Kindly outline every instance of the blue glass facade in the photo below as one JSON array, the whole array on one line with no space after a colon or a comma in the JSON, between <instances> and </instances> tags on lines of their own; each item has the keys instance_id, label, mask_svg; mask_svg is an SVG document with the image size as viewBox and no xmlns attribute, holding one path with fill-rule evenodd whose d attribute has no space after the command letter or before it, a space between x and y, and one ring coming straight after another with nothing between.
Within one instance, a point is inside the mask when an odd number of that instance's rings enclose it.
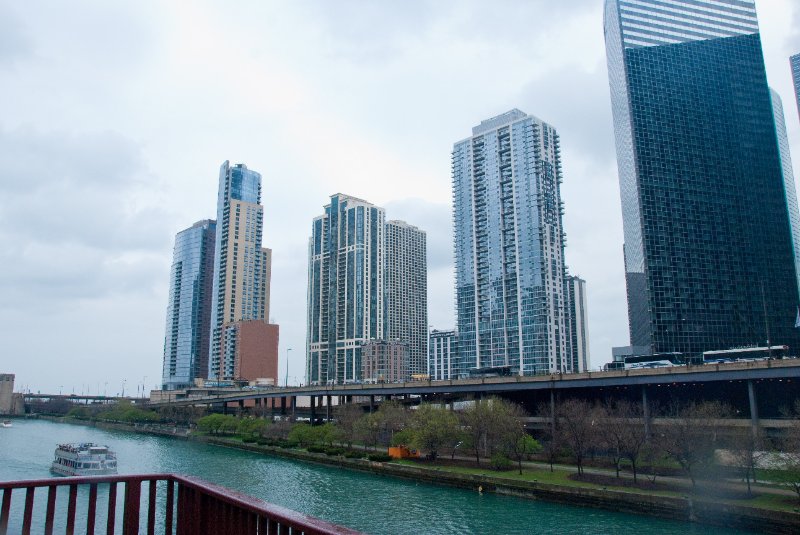
<instances>
[{"instance_id":1,"label":"blue glass facade","mask_svg":"<svg viewBox=\"0 0 800 535\"><path fill-rule=\"evenodd\" d=\"M797 105L799 115L800 113L800 54L796 54L790 58L790 62Z\"/></svg>"},{"instance_id":2,"label":"blue glass facade","mask_svg":"<svg viewBox=\"0 0 800 535\"><path fill-rule=\"evenodd\" d=\"M224 350L224 325L243 320L268 319L269 273L269 252L261 247L262 240L263 208L260 204L261 194L261 175L242 164L232 165L226 160L220 167L217 213L217 223L218 229L214 254L214 269L211 312L211 333L208 377L218 380L235 379L235 363L231 353Z\"/></svg>"},{"instance_id":3,"label":"blue glass facade","mask_svg":"<svg viewBox=\"0 0 800 535\"><path fill-rule=\"evenodd\" d=\"M162 388L170 390L191 386L194 378L207 378L211 307L211 300L216 227L216 221L206 220L198 223L176 235L173 253L167 314L162 381Z\"/></svg>"},{"instance_id":4,"label":"blue glass facade","mask_svg":"<svg viewBox=\"0 0 800 535\"><path fill-rule=\"evenodd\" d=\"M360 199L336 193L325 208L325 214L313 220L309 249L308 322L307 347L307 380L313 384L344 383L360 381L362 372L361 345L368 340L384 338L384 237L385 211Z\"/></svg>"},{"instance_id":5,"label":"blue glass facade","mask_svg":"<svg viewBox=\"0 0 800 535\"><path fill-rule=\"evenodd\" d=\"M648 347L651 351L691 353L771 342L800 349L800 339L794 325L799 297L791 220L796 217L796 201L788 190L783 155L780 149L772 100L767 83L754 3L747 0L606 0L605 30L621 190L625 242L624 246L631 345Z\"/></svg>"},{"instance_id":6,"label":"blue glass facade","mask_svg":"<svg viewBox=\"0 0 800 535\"><path fill-rule=\"evenodd\" d=\"M457 375L464 376L473 368L508 366L522 375L571 370L571 363L565 358L564 247L560 185L562 178L558 135L553 127L517 109L483 122L473 129L473 136L455 144L452 155L456 276L456 303L458 342Z\"/></svg>"}]
</instances>

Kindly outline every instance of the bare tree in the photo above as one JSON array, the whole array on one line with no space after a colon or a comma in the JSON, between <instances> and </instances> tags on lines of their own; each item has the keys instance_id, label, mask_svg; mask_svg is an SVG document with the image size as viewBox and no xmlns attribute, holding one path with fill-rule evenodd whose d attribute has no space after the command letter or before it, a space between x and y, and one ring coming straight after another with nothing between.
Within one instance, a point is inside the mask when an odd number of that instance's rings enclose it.
<instances>
[{"instance_id":1,"label":"bare tree","mask_svg":"<svg viewBox=\"0 0 800 535\"><path fill-rule=\"evenodd\" d=\"M559 422L557 413L552 416L550 404L542 403L537 406L536 413L541 417L548 418L542 434L543 441L541 443L543 451L550 466L551 473L554 471L554 465L563 448L563 436Z\"/></svg>"},{"instance_id":2,"label":"bare tree","mask_svg":"<svg viewBox=\"0 0 800 535\"><path fill-rule=\"evenodd\" d=\"M631 465L634 481L637 481L637 463L642 450L647 441L642 411L639 405L630 402L626 400L622 400L614 402L609 401L596 408L600 420L597 424L598 437L608 449L614 462L617 477L620 477L620 465L622 459L627 459Z\"/></svg>"},{"instance_id":3,"label":"bare tree","mask_svg":"<svg viewBox=\"0 0 800 535\"><path fill-rule=\"evenodd\" d=\"M752 429L748 428L737 431L732 438L730 452L732 462L740 472L747 485L748 496L752 496L751 481L756 483L756 469L760 461L766 453L764 450L764 438L760 428Z\"/></svg>"},{"instance_id":4,"label":"bare tree","mask_svg":"<svg viewBox=\"0 0 800 535\"><path fill-rule=\"evenodd\" d=\"M488 401L475 400L473 404L459 414L464 425L465 436L475 455L476 462L480 467L480 456L482 444L489 425L490 413Z\"/></svg>"},{"instance_id":5,"label":"bare tree","mask_svg":"<svg viewBox=\"0 0 800 535\"><path fill-rule=\"evenodd\" d=\"M341 405L337 406L334 415L338 429L341 431L341 438L347 444L348 448L351 448L357 434L357 423L364 415L364 411L359 405L351 403Z\"/></svg>"},{"instance_id":6,"label":"bare tree","mask_svg":"<svg viewBox=\"0 0 800 535\"><path fill-rule=\"evenodd\" d=\"M490 457L499 449L506 449L509 443L519 437L520 420L525 414L520 406L497 397L493 397L485 400L476 400L474 404L462 412L462 419L469 443L475 453L476 461L480 465L480 455L482 450L485 456Z\"/></svg>"},{"instance_id":7,"label":"bare tree","mask_svg":"<svg viewBox=\"0 0 800 535\"><path fill-rule=\"evenodd\" d=\"M682 467L695 488L699 469L712 467L714 460L714 453L719 443L718 438L722 419L728 416L731 412L729 407L719 402L690 403L682 408L672 407L671 416L662 426L660 436L655 438L665 453Z\"/></svg>"},{"instance_id":8,"label":"bare tree","mask_svg":"<svg viewBox=\"0 0 800 535\"><path fill-rule=\"evenodd\" d=\"M355 424L355 433L359 440L363 441L365 449L369 444L373 449L376 447L382 432L381 420L377 412L376 413L364 414Z\"/></svg>"},{"instance_id":9,"label":"bare tree","mask_svg":"<svg viewBox=\"0 0 800 535\"><path fill-rule=\"evenodd\" d=\"M788 428L784 442L780 465L783 472L780 477L794 490L800 502L800 400L797 400L794 405L794 411L788 414L790 424Z\"/></svg>"},{"instance_id":10,"label":"bare tree","mask_svg":"<svg viewBox=\"0 0 800 535\"><path fill-rule=\"evenodd\" d=\"M583 474L583 462L590 449L597 441L598 434L596 425L597 412L591 404L583 400L570 399L560 403L556 411L565 443L569 446L574 458L579 474Z\"/></svg>"}]
</instances>

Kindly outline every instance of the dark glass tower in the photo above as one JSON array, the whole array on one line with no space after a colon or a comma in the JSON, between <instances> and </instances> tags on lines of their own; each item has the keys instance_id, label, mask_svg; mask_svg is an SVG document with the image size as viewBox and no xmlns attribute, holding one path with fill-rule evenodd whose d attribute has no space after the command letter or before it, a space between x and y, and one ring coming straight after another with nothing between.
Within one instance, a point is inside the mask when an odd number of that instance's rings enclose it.
<instances>
[{"instance_id":1,"label":"dark glass tower","mask_svg":"<svg viewBox=\"0 0 800 535\"><path fill-rule=\"evenodd\" d=\"M680 352L694 354L707 350L770 343L791 345L793 353L800 350L800 330L794 328L799 300L791 222L796 216L794 203L788 202L774 111L767 80L754 2L750 0L606 0L605 31L621 190L625 242L624 247L631 345L648 347L654 352Z\"/></svg>"}]
</instances>

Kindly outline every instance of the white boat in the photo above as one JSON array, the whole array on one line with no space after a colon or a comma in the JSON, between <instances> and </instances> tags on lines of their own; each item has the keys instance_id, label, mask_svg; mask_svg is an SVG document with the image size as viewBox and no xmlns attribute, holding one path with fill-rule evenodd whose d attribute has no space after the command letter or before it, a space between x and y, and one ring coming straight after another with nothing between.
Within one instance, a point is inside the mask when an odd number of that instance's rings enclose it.
<instances>
[{"instance_id":1,"label":"white boat","mask_svg":"<svg viewBox=\"0 0 800 535\"><path fill-rule=\"evenodd\" d=\"M0 427L5 428L11 428L12 426L12 422L9 420L5 420L0 423Z\"/></svg>"},{"instance_id":2,"label":"white boat","mask_svg":"<svg viewBox=\"0 0 800 535\"><path fill-rule=\"evenodd\" d=\"M106 446L89 443L59 444L55 451L55 457L51 467L53 473L64 476L85 476L117 474L117 463L116 454Z\"/></svg>"}]
</instances>

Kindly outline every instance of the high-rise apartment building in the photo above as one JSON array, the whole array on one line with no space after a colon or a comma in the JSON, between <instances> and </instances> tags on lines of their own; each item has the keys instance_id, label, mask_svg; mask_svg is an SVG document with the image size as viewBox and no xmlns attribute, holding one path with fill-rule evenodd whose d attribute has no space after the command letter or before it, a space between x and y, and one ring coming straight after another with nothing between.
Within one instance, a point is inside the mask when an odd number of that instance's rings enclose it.
<instances>
[{"instance_id":1,"label":"high-rise apartment building","mask_svg":"<svg viewBox=\"0 0 800 535\"><path fill-rule=\"evenodd\" d=\"M428 375L431 380L448 380L457 378L458 333L454 330L441 331L437 330L431 330L429 340Z\"/></svg>"},{"instance_id":2,"label":"high-rise apartment building","mask_svg":"<svg viewBox=\"0 0 800 535\"><path fill-rule=\"evenodd\" d=\"M362 371L361 351L365 341L384 338L385 326L384 294L385 210L360 199L337 193L324 208L324 214L314 219L309 246L308 324L307 341L307 380L313 384L346 383L360 380Z\"/></svg>"},{"instance_id":3,"label":"high-rise apartment building","mask_svg":"<svg viewBox=\"0 0 800 535\"><path fill-rule=\"evenodd\" d=\"M180 389L190 386L196 378L207 378L213 271L216 231L216 221L205 219L178 233L175 239L167 310L162 379L162 388L166 390Z\"/></svg>"},{"instance_id":4,"label":"high-rise apartment building","mask_svg":"<svg viewBox=\"0 0 800 535\"><path fill-rule=\"evenodd\" d=\"M271 265L271 250L262 248L263 208L261 204L261 175L242 164L231 165L227 160L220 167L217 212L217 231L214 255L214 271L211 316L211 336L209 356L209 379L218 380L240 379L236 375L235 352L223 350L233 344L224 341L225 325L239 321L256 320L266 321L269 316L269 292Z\"/></svg>"},{"instance_id":5,"label":"high-rise apartment building","mask_svg":"<svg viewBox=\"0 0 800 535\"><path fill-rule=\"evenodd\" d=\"M675 352L690 354L768 342L791 345L793 353L800 350L800 337L794 326L798 301L798 286L793 241L791 203L784 190L785 178L772 101L767 81L754 1L747 0L605 0L605 33L623 212L625 261L631 345L648 347L652 353Z\"/></svg>"},{"instance_id":6,"label":"high-rise apartment building","mask_svg":"<svg viewBox=\"0 0 800 535\"><path fill-rule=\"evenodd\" d=\"M365 342L362 346L362 369L361 380L366 383L388 383L405 382L409 380L409 344L398 341L373 340Z\"/></svg>"},{"instance_id":7,"label":"high-rise apartment building","mask_svg":"<svg viewBox=\"0 0 800 535\"><path fill-rule=\"evenodd\" d=\"M508 366L516 373L525 374L572 370L566 351L564 242L560 188L562 176L558 133L551 125L515 109L485 121L473 128L471 137L455 143L452 155L455 243L457 324L459 353L458 374L463 375L471 369Z\"/></svg>"},{"instance_id":8,"label":"high-rise apartment building","mask_svg":"<svg viewBox=\"0 0 800 535\"><path fill-rule=\"evenodd\" d=\"M572 369L576 373L586 371L590 369L589 359L588 320L586 289L586 281L577 276L567 275L565 282L566 301L567 343L567 349Z\"/></svg>"},{"instance_id":9,"label":"high-rise apartment building","mask_svg":"<svg viewBox=\"0 0 800 535\"><path fill-rule=\"evenodd\" d=\"M800 113L800 54L796 54L790 58L790 62L797 105L799 115Z\"/></svg>"},{"instance_id":10,"label":"high-rise apartment building","mask_svg":"<svg viewBox=\"0 0 800 535\"><path fill-rule=\"evenodd\" d=\"M387 340L400 340L408 345L409 362L407 367L410 376L427 374L428 317L427 312L427 268L426 233L416 227L402 221L393 220L385 222L385 268L386 329L385 336Z\"/></svg>"}]
</instances>

